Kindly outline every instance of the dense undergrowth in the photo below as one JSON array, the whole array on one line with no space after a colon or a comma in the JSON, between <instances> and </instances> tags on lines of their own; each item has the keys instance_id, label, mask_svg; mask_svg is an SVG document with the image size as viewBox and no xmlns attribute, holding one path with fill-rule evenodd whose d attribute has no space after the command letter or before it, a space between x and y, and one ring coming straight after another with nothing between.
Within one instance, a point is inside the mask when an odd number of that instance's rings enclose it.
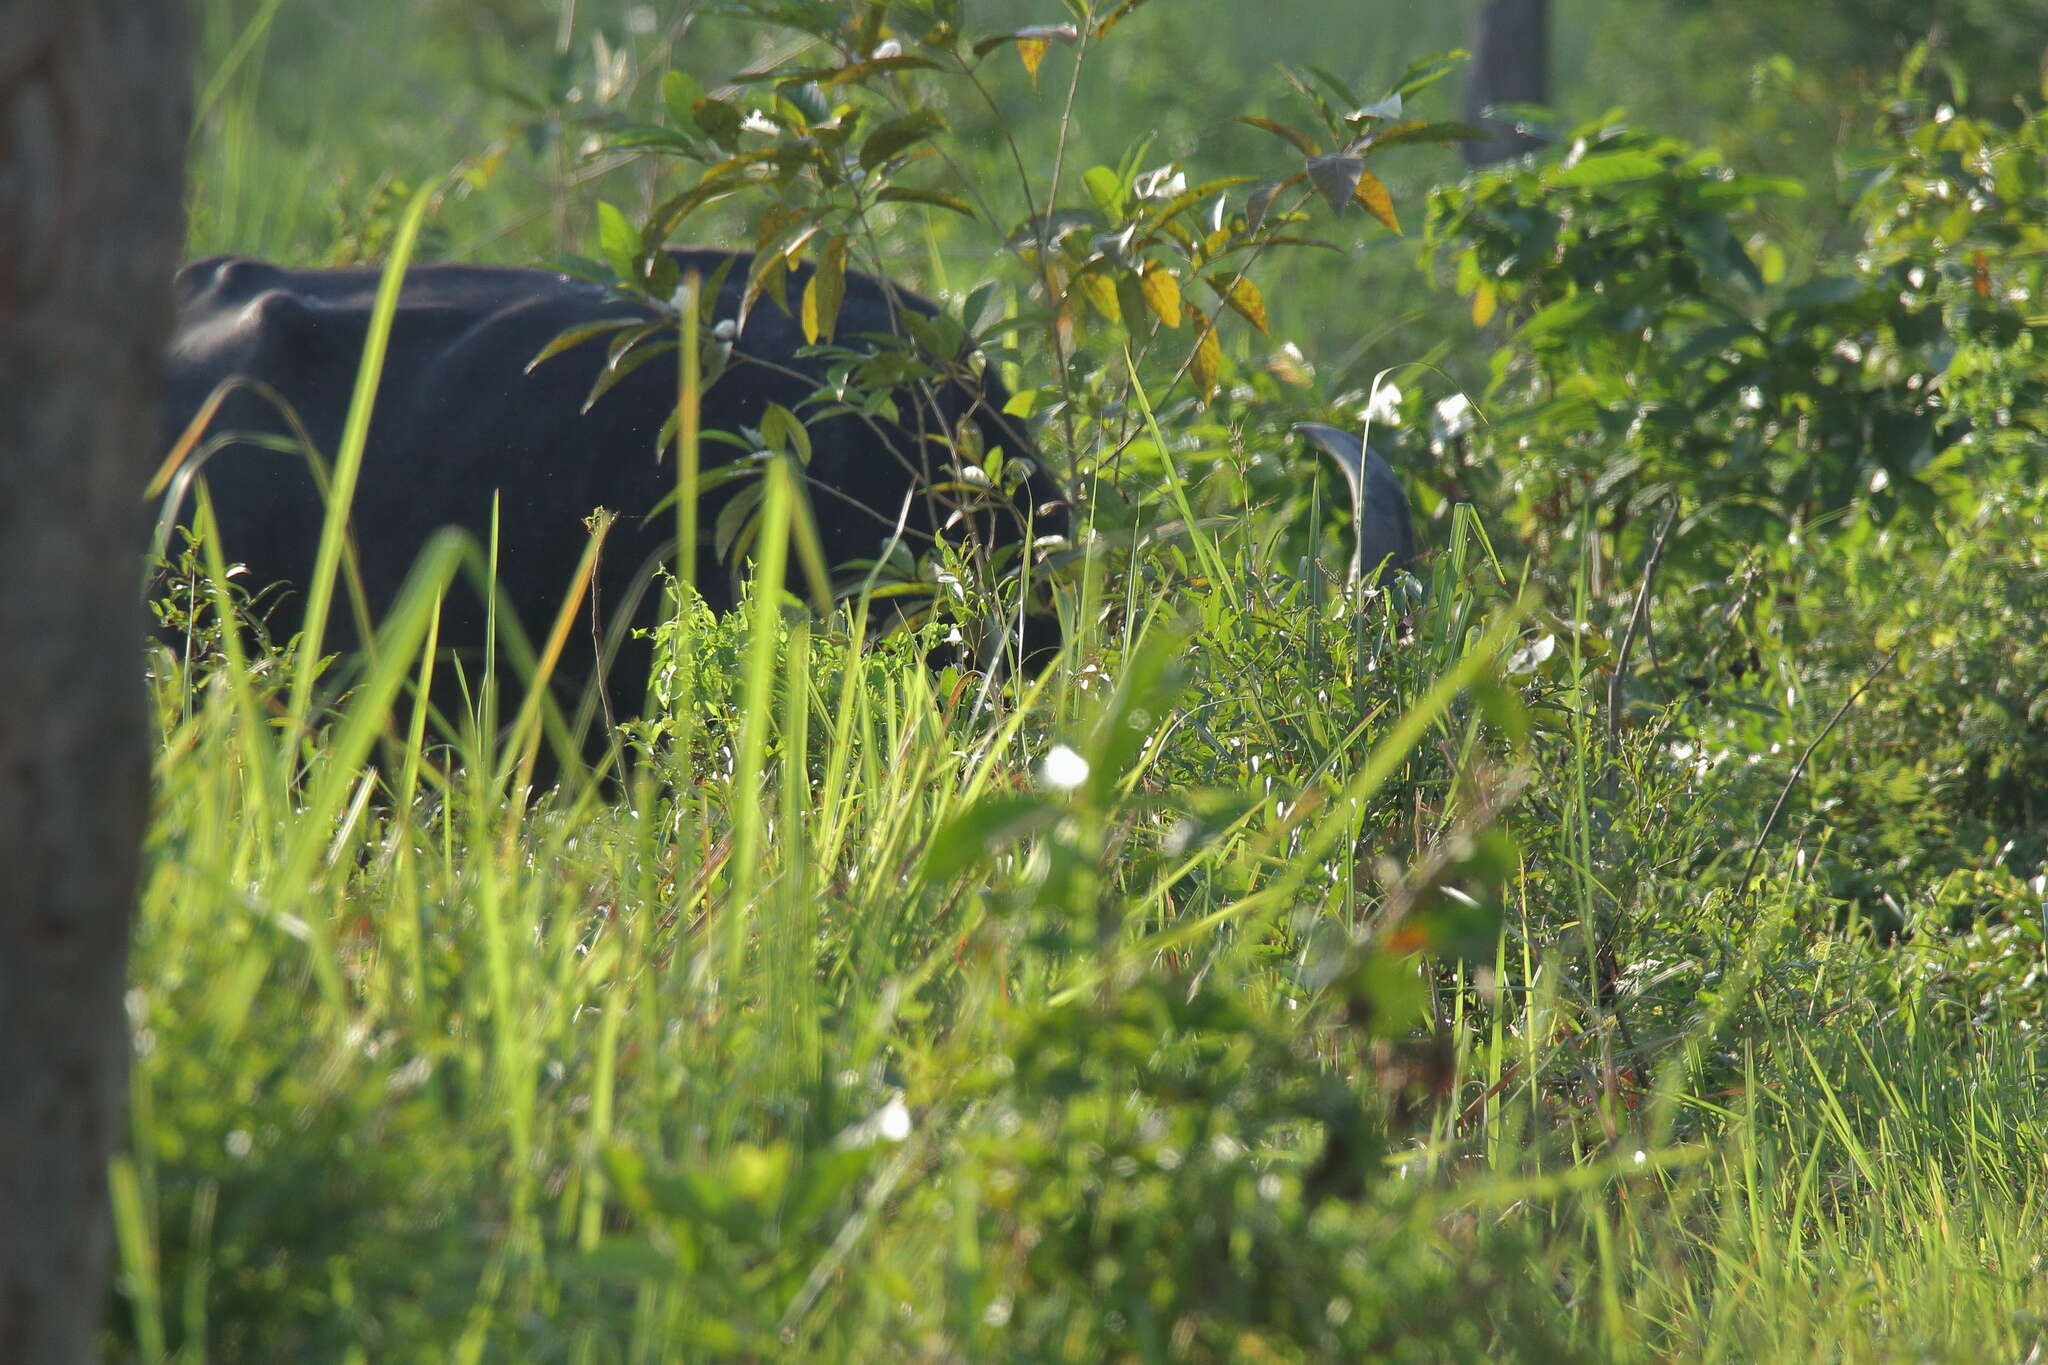
<instances>
[{"instance_id":1,"label":"dense undergrowth","mask_svg":"<svg viewBox=\"0 0 2048 1365\"><path fill-rule=\"evenodd\" d=\"M945 7L784 13L789 78L708 95L730 72L701 69L596 129L682 186L722 175L715 232L917 274L957 232L1007 262L971 282L926 278L1011 375L1084 516L1044 565L1068 641L1043 677L994 683L926 660L984 606L931 573L895 584L928 618L864 647L858 597L824 620L786 597L779 537L758 539L753 594L725 619L683 606L663 633L653 708L624 735L625 766L520 792L527 747L551 742L512 689L473 723L434 727L411 700L434 601L457 552L439 545L348 691L305 689L297 660L216 628L233 594L199 555L186 564L190 659L152 653L164 739L134 988L134 1137L114 1183L124 1270L110 1357L145 1360L2010 1360L2048 1351L2048 887L2043 886L2048 574L2037 328L2043 123L1982 123L1916 104L1910 72L1880 120L1892 133L1838 257L1789 260L1755 209L1792 186L1730 175L1713 155L1603 121L1542 158L1404 203L1371 173L1380 144L1456 133L1420 122L1435 64L1411 68L1399 106L1304 68L1265 105L1274 158L1225 167L1053 166L1064 85L1095 48L1139 41L1149 8L1076 15L1076 35L1011 34L981 54L936 26ZM1267 326L1264 263L1340 220L1426 228L1443 359L1361 387ZM1415 493L1429 555L1382 592L1346 582L1342 494L1287 434L1294 419L1361 421L1367 409ZM944 128L985 81L1013 114L1024 181L962 204ZM591 223L592 268L664 296L651 254L685 215L654 194ZM898 51L833 83L821 52L869 53Z\"/></svg>"}]
</instances>

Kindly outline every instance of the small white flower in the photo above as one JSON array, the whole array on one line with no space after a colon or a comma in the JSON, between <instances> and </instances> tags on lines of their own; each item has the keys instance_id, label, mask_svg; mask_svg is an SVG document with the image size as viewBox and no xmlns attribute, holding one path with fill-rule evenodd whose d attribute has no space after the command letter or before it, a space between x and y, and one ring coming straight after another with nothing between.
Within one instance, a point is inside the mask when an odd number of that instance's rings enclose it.
<instances>
[{"instance_id":1,"label":"small white flower","mask_svg":"<svg viewBox=\"0 0 2048 1365\"><path fill-rule=\"evenodd\" d=\"M1403 110L1403 100L1399 92L1395 92L1378 102L1364 107L1347 116L1349 121L1359 121L1367 118L1384 119L1399 119Z\"/></svg>"},{"instance_id":2,"label":"small white flower","mask_svg":"<svg viewBox=\"0 0 2048 1365\"><path fill-rule=\"evenodd\" d=\"M1375 426L1392 425L1398 421L1403 394L1397 386L1391 383L1382 383L1375 387L1368 403L1361 414L1364 421Z\"/></svg>"},{"instance_id":3,"label":"small white flower","mask_svg":"<svg viewBox=\"0 0 2048 1365\"><path fill-rule=\"evenodd\" d=\"M771 135L778 131L777 125L759 110L750 110L740 126L742 131Z\"/></svg>"},{"instance_id":4,"label":"small white flower","mask_svg":"<svg viewBox=\"0 0 2048 1365\"><path fill-rule=\"evenodd\" d=\"M1476 422L1469 399L1463 393L1456 393L1438 402L1434 409L1434 426L1433 437L1438 441L1454 439L1471 430Z\"/></svg>"},{"instance_id":5,"label":"small white flower","mask_svg":"<svg viewBox=\"0 0 2048 1365\"><path fill-rule=\"evenodd\" d=\"M1139 200L1166 199L1184 192L1187 186L1185 173L1176 166L1170 163L1138 176L1133 187L1133 193Z\"/></svg>"},{"instance_id":6,"label":"small white flower","mask_svg":"<svg viewBox=\"0 0 2048 1365\"><path fill-rule=\"evenodd\" d=\"M877 1133L883 1139L890 1142L902 1142L908 1138L912 1130L912 1121L909 1111L900 1094L893 1096L874 1117Z\"/></svg>"},{"instance_id":7,"label":"small white flower","mask_svg":"<svg viewBox=\"0 0 2048 1365\"><path fill-rule=\"evenodd\" d=\"M873 60L883 60L902 56L903 50L901 44L898 40L892 38L883 41L874 49L871 55Z\"/></svg>"},{"instance_id":8,"label":"small white flower","mask_svg":"<svg viewBox=\"0 0 2048 1365\"><path fill-rule=\"evenodd\" d=\"M878 1142L899 1143L907 1139L912 1130L912 1118L900 1092L892 1092L888 1100L874 1113L843 1130L835 1140L835 1146L845 1150L870 1147Z\"/></svg>"},{"instance_id":9,"label":"small white flower","mask_svg":"<svg viewBox=\"0 0 2048 1365\"><path fill-rule=\"evenodd\" d=\"M1073 791L1086 781L1090 771L1088 761L1067 745L1055 744L1046 754L1041 770L1041 779L1046 786L1056 791Z\"/></svg>"}]
</instances>

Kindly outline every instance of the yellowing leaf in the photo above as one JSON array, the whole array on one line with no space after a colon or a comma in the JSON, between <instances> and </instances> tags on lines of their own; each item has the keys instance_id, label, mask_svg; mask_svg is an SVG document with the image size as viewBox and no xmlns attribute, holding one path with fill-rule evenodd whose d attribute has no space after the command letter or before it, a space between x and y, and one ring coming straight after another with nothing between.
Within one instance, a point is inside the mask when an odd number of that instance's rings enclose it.
<instances>
[{"instance_id":1,"label":"yellowing leaf","mask_svg":"<svg viewBox=\"0 0 2048 1365\"><path fill-rule=\"evenodd\" d=\"M1314 157L1320 153L1320 146L1315 139L1306 133L1291 126L1257 116L1239 116L1238 121L1260 128L1282 138L1292 144L1306 157Z\"/></svg>"},{"instance_id":2,"label":"yellowing leaf","mask_svg":"<svg viewBox=\"0 0 2048 1365\"><path fill-rule=\"evenodd\" d=\"M1369 171L1361 168L1357 182L1352 191L1353 200L1397 235L1402 231L1395 214L1390 194L1382 182Z\"/></svg>"},{"instance_id":3,"label":"yellowing leaf","mask_svg":"<svg viewBox=\"0 0 2048 1365\"><path fill-rule=\"evenodd\" d=\"M1494 315L1498 304L1498 294L1495 285L1490 282L1482 282L1472 296L1471 317L1475 327L1484 328Z\"/></svg>"},{"instance_id":4,"label":"yellowing leaf","mask_svg":"<svg viewBox=\"0 0 2048 1365\"><path fill-rule=\"evenodd\" d=\"M817 265L804 291L801 321L807 341L814 343L832 337L845 292L845 273L848 251L847 238L843 235L834 235L826 241Z\"/></svg>"},{"instance_id":5,"label":"yellowing leaf","mask_svg":"<svg viewBox=\"0 0 2048 1365\"><path fill-rule=\"evenodd\" d=\"M1313 371L1298 347L1291 341L1282 344L1281 348L1268 359L1267 369L1285 383L1295 386L1306 386L1313 382Z\"/></svg>"},{"instance_id":6,"label":"yellowing leaf","mask_svg":"<svg viewBox=\"0 0 2048 1365\"><path fill-rule=\"evenodd\" d=\"M1215 329L1200 309L1189 306L1188 311L1194 318L1199 331L1191 359L1191 370L1204 403L1213 395L1219 385L1222 359L1220 344Z\"/></svg>"},{"instance_id":7,"label":"yellowing leaf","mask_svg":"<svg viewBox=\"0 0 2048 1365\"><path fill-rule=\"evenodd\" d=\"M1098 273L1085 273L1076 278L1075 283L1097 312L1112 322L1121 322L1121 311L1114 283L1105 276Z\"/></svg>"},{"instance_id":8,"label":"yellowing leaf","mask_svg":"<svg viewBox=\"0 0 2048 1365\"><path fill-rule=\"evenodd\" d=\"M1095 22L1094 35L1098 40L1104 36L1132 11L1139 7L1146 0L1124 0Z\"/></svg>"},{"instance_id":9,"label":"yellowing leaf","mask_svg":"<svg viewBox=\"0 0 2048 1365\"><path fill-rule=\"evenodd\" d=\"M1140 278L1140 286L1147 304L1161 323L1170 328L1177 328L1182 325L1183 313L1179 283L1169 269L1155 262L1147 266Z\"/></svg>"},{"instance_id":10,"label":"yellowing leaf","mask_svg":"<svg viewBox=\"0 0 2048 1365\"><path fill-rule=\"evenodd\" d=\"M1035 87L1038 70L1050 46L1048 40L1036 38L1019 38L1016 45L1021 60Z\"/></svg>"},{"instance_id":11,"label":"yellowing leaf","mask_svg":"<svg viewBox=\"0 0 2048 1365\"><path fill-rule=\"evenodd\" d=\"M776 250L788 256L787 264L796 264L801 255L801 243L797 241L793 252L783 250L791 243L787 240L793 236L792 230L805 221L806 215L800 210L788 205L777 203L763 210L757 222L755 249L758 256Z\"/></svg>"},{"instance_id":12,"label":"yellowing leaf","mask_svg":"<svg viewBox=\"0 0 2048 1365\"><path fill-rule=\"evenodd\" d=\"M1262 294L1247 276L1239 275L1234 278L1221 274L1208 276L1209 282L1229 305L1262 332L1268 331L1268 317Z\"/></svg>"}]
</instances>

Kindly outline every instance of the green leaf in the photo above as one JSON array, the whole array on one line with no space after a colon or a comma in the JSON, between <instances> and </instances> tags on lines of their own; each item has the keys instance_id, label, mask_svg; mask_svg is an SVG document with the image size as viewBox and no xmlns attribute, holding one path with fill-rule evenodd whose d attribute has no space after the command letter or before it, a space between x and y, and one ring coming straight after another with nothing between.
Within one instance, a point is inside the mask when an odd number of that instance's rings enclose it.
<instances>
[{"instance_id":1,"label":"green leaf","mask_svg":"<svg viewBox=\"0 0 2048 1365\"><path fill-rule=\"evenodd\" d=\"M1834 306L1860 299L1869 287L1865 280L1853 277L1823 277L1811 280L1788 291L1784 297L1783 304L1786 309L1808 309Z\"/></svg>"},{"instance_id":2,"label":"green leaf","mask_svg":"<svg viewBox=\"0 0 2048 1365\"><path fill-rule=\"evenodd\" d=\"M1567 168L1550 170L1545 177L1547 183L1555 187L1594 187L1654 177L1665 173L1664 158L1650 152L1626 149L1587 156Z\"/></svg>"},{"instance_id":3,"label":"green leaf","mask_svg":"<svg viewBox=\"0 0 2048 1365\"><path fill-rule=\"evenodd\" d=\"M756 520L764 494L763 480L756 479L741 486L721 510L714 526L714 550L718 559L730 564L750 546Z\"/></svg>"},{"instance_id":4,"label":"green leaf","mask_svg":"<svg viewBox=\"0 0 2048 1365\"><path fill-rule=\"evenodd\" d=\"M1118 23L1141 5L1147 0L1121 0L1095 21L1094 36L1098 40L1107 35Z\"/></svg>"},{"instance_id":5,"label":"green leaf","mask_svg":"<svg viewBox=\"0 0 2048 1365\"><path fill-rule=\"evenodd\" d=\"M1362 102L1352 87L1325 67L1311 63L1303 68L1321 83L1324 87L1341 105L1356 105ZM1394 97L1398 102L1398 95Z\"/></svg>"},{"instance_id":6,"label":"green leaf","mask_svg":"<svg viewBox=\"0 0 2048 1365\"><path fill-rule=\"evenodd\" d=\"M624 124L609 130L605 139L608 146L624 150L667 152L692 156L701 155L701 145L696 139L668 127L645 124Z\"/></svg>"},{"instance_id":7,"label":"green leaf","mask_svg":"<svg viewBox=\"0 0 2048 1365\"><path fill-rule=\"evenodd\" d=\"M738 185L719 180L715 181L708 178L697 185L663 202L650 217L648 236L654 240L665 242L689 215L705 205L736 192Z\"/></svg>"},{"instance_id":8,"label":"green leaf","mask_svg":"<svg viewBox=\"0 0 2048 1365\"><path fill-rule=\"evenodd\" d=\"M632 315L597 320L565 329L548 342L525 366L525 372L530 373L543 362L575 346L599 336L645 324L647 320L644 316Z\"/></svg>"},{"instance_id":9,"label":"green leaf","mask_svg":"<svg viewBox=\"0 0 2048 1365\"><path fill-rule=\"evenodd\" d=\"M599 245L604 258L621 279L633 281L638 279L638 264L643 248L641 236L620 210L607 201L599 201L597 208L599 223Z\"/></svg>"},{"instance_id":10,"label":"green leaf","mask_svg":"<svg viewBox=\"0 0 2048 1365\"><path fill-rule=\"evenodd\" d=\"M626 1238L612 1234L594 1248L566 1264L566 1270L572 1276L630 1285L643 1281L667 1281L678 1274L677 1258L672 1254L658 1249L646 1238Z\"/></svg>"},{"instance_id":11,"label":"green leaf","mask_svg":"<svg viewBox=\"0 0 2048 1365\"><path fill-rule=\"evenodd\" d=\"M737 148L743 117L737 108L728 102L711 98L698 100L692 107L692 120L699 129L721 147L729 152Z\"/></svg>"},{"instance_id":12,"label":"green leaf","mask_svg":"<svg viewBox=\"0 0 2048 1365\"><path fill-rule=\"evenodd\" d=\"M1290 125L1260 117L1259 116L1239 116L1238 121L1260 128L1284 139L1290 143L1306 157L1317 157L1321 152L1321 144L1307 133Z\"/></svg>"},{"instance_id":13,"label":"green leaf","mask_svg":"<svg viewBox=\"0 0 2048 1365\"><path fill-rule=\"evenodd\" d=\"M882 190L876 197L879 202L915 203L945 209L969 218L974 217L974 210L966 200L951 194L935 190L902 186L891 186Z\"/></svg>"},{"instance_id":14,"label":"green leaf","mask_svg":"<svg viewBox=\"0 0 2048 1365\"><path fill-rule=\"evenodd\" d=\"M1115 801L1118 786L1129 773L1145 743L1164 728L1187 677L1180 658L1187 645L1185 633L1170 625L1160 625L1149 631L1136 649L1127 657L1114 693L1097 721L1083 754L1089 765L1086 790L1095 805L1106 808Z\"/></svg>"},{"instance_id":15,"label":"green leaf","mask_svg":"<svg viewBox=\"0 0 2048 1365\"><path fill-rule=\"evenodd\" d=\"M1539 341L1567 332L1594 314L1603 304L1598 295L1586 293L1573 295L1543 308L1524 324L1521 334L1525 341Z\"/></svg>"},{"instance_id":16,"label":"green leaf","mask_svg":"<svg viewBox=\"0 0 2048 1365\"><path fill-rule=\"evenodd\" d=\"M1394 82L1393 92L1406 99L1442 79L1468 60L1469 54L1465 49L1450 49L1426 55L1415 60Z\"/></svg>"},{"instance_id":17,"label":"green leaf","mask_svg":"<svg viewBox=\"0 0 2048 1365\"><path fill-rule=\"evenodd\" d=\"M871 1144L866 1146L829 1148L809 1155L796 1174L781 1214L785 1226L793 1230L803 1230L828 1210L871 1166L878 1147Z\"/></svg>"},{"instance_id":18,"label":"green leaf","mask_svg":"<svg viewBox=\"0 0 2048 1365\"><path fill-rule=\"evenodd\" d=\"M1124 182L1114 169L1098 165L1088 168L1083 175L1084 185L1099 212L1112 223L1120 219L1125 189Z\"/></svg>"},{"instance_id":19,"label":"green leaf","mask_svg":"<svg viewBox=\"0 0 2048 1365\"><path fill-rule=\"evenodd\" d=\"M1397 952L1371 951L1340 986L1355 1018L1360 1021L1372 1036L1389 1039L1403 1037L1426 1012L1431 994L1412 955Z\"/></svg>"},{"instance_id":20,"label":"green leaf","mask_svg":"<svg viewBox=\"0 0 2048 1365\"><path fill-rule=\"evenodd\" d=\"M901 54L896 56L877 58L851 63L842 67L821 69L806 73L790 73L781 78L784 83L800 78L817 80L825 89L852 82L863 82L872 76L912 70L927 70L938 69L938 63L928 58L909 54Z\"/></svg>"},{"instance_id":21,"label":"green leaf","mask_svg":"<svg viewBox=\"0 0 2048 1365\"><path fill-rule=\"evenodd\" d=\"M647 341L607 365L600 372L580 410L587 413L611 388L655 357L676 350L679 343L673 334L664 339Z\"/></svg>"},{"instance_id":22,"label":"green leaf","mask_svg":"<svg viewBox=\"0 0 2048 1365\"><path fill-rule=\"evenodd\" d=\"M991 279L982 282L971 290L964 301L960 315L964 330L979 336L986 321L990 324L1001 319L1000 313L990 316L991 305L997 301L1001 286L998 281Z\"/></svg>"},{"instance_id":23,"label":"green leaf","mask_svg":"<svg viewBox=\"0 0 2048 1365\"><path fill-rule=\"evenodd\" d=\"M860 166L870 170L911 147L947 129L945 121L935 110L924 109L912 112L882 124L863 142L859 155Z\"/></svg>"},{"instance_id":24,"label":"green leaf","mask_svg":"<svg viewBox=\"0 0 2048 1365\"><path fill-rule=\"evenodd\" d=\"M1461 121L1442 121L1438 122L1410 121L1384 128L1372 133L1364 145L1373 151L1393 146L1430 142L1445 144L1456 141L1484 140L1488 135L1485 130Z\"/></svg>"},{"instance_id":25,"label":"green leaf","mask_svg":"<svg viewBox=\"0 0 2048 1365\"><path fill-rule=\"evenodd\" d=\"M758 1208L769 1209L779 1205L792 1173L793 1152L789 1142L778 1140L761 1145L737 1142L724 1159L722 1174L729 1190Z\"/></svg>"},{"instance_id":26,"label":"green leaf","mask_svg":"<svg viewBox=\"0 0 2048 1365\"><path fill-rule=\"evenodd\" d=\"M768 449L784 454L794 454L802 465L809 465L811 458L811 445L808 431L803 421L788 408L779 403L769 402L763 412L760 422L760 433L764 444Z\"/></svg>"},{"instance_id":27,"label":"green leaf","mask_svg":"<svg viewBox=\"0 0 2048 1365\"><path fill-rule=\"evenodd\" d=\"M664 76L661 83L661 92L664 104L672 122L679 125L695 126L694 106L706 97L706 92L693 76L679 69L671 69Z\"/></svg>"},{"instance_id":28,"label":"green leaf","mask_svg":"<svg viewBox=\"0 0 2048 1365\"><path fill-rule=\"evenodd\" d=\"M1519 851L1511 836L1495 826L1457 837L1421 885L1414 889L1414 902L1408 918L1386 937L1386 946L1396 951L1425 951L1438 956L1479 963L1492 962L1503 922L1505 889L1519 872Z\"/></svg>"},{"instance_id":29,"label":"green leaf","mask_svg":"<svg viewBox=\"0 0 2048 1365\"><path fill-rule=\"evenodd\" d=\"M1142 235L1148 241L1163 227L1188 209L1205 202L1225 190L1254 181L1256 177L1239 175L1212 179L1193 186L1177 194L1148 213Z\"/></svg>"},{"instance_id":30,"label":"green leaf","mask_svg":"<svg viewBox=\"0 0 2048 1365\"><path fill-rule=\"evenodd\" d=\"M985 861L1065 815L1063 806L1043 794L1032 793L986 797L942 826L927 846L922 864L925 883L936 886L948 883L972 866Z\"/></svg>"}]
</instances>

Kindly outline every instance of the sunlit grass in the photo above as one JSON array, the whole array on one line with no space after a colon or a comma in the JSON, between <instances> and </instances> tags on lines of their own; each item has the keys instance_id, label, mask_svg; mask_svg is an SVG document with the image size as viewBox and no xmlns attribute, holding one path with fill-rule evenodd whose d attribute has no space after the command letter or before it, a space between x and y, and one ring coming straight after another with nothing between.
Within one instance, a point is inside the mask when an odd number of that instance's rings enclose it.
<instances>
[{"instance_id":1,"label":"sunlit grass","mask_svg":"<svg viewBox=\"0 0 2048 1365\"><path fill-rule=\"evenodd\" d=\"M1503 572L1472 508L1452 509L1418 581L1370 598L1328 577L1252 500L1222 505L1178 465L1174 414L1128 362L1117 391L1158 465L1126 478L1174 526L1140 549L1085 528L1056 589L1069 638L1045 675L996 683L927 664L944 626L879 633L883 604L857 596L821 616L785 592L796 480L770 472L750 593L722 619L676 587L646 710L594 773L540 690L581 591L515 667L465 674L471 711L431 720L439 598L461 574L488 580L490 548L436 541L361 661L263 651L234 629L199 638L200 668L157 651L158 793L130 1003L136 1046L131 1144L112 1181L123 1278L108 1354L117 1360L1194 1360L2029 1361L2048 1347L2048 1092L2038 1016L2043 939L2008 895L1979 939L1880 942L1828 900L1814 870L1826 829L1762 845L1754 779L1676 753L1684 705L1636 726L1616 723L1590 585L1573 581L1555 608ZM332 239L258 98L288 6L203 5L210 122L195 198L200 239L284 252ZM1839 704L1841 662L1793 637L1762 641L1758 672L1798 694L1794 722ZM1801 603L1888 624L1894 560L1816 566ZM453 197L447 243L536 244L548 227ZM421 127L401 179L427 185L479 148ZM205 547L188 598L232 616L229 566ZM337 511L317 592L348 592ZM366 6L363 35L410 32L406 16ZM395 214L386 248L402 259L424 219ZM338 128L344 159L391 138ZM1764 744L1741 767L1786 780ZM335 481L362 447L361 407ZM1907 904L1932 927L1953 907Z\"/></svg>"}]
</instances>

